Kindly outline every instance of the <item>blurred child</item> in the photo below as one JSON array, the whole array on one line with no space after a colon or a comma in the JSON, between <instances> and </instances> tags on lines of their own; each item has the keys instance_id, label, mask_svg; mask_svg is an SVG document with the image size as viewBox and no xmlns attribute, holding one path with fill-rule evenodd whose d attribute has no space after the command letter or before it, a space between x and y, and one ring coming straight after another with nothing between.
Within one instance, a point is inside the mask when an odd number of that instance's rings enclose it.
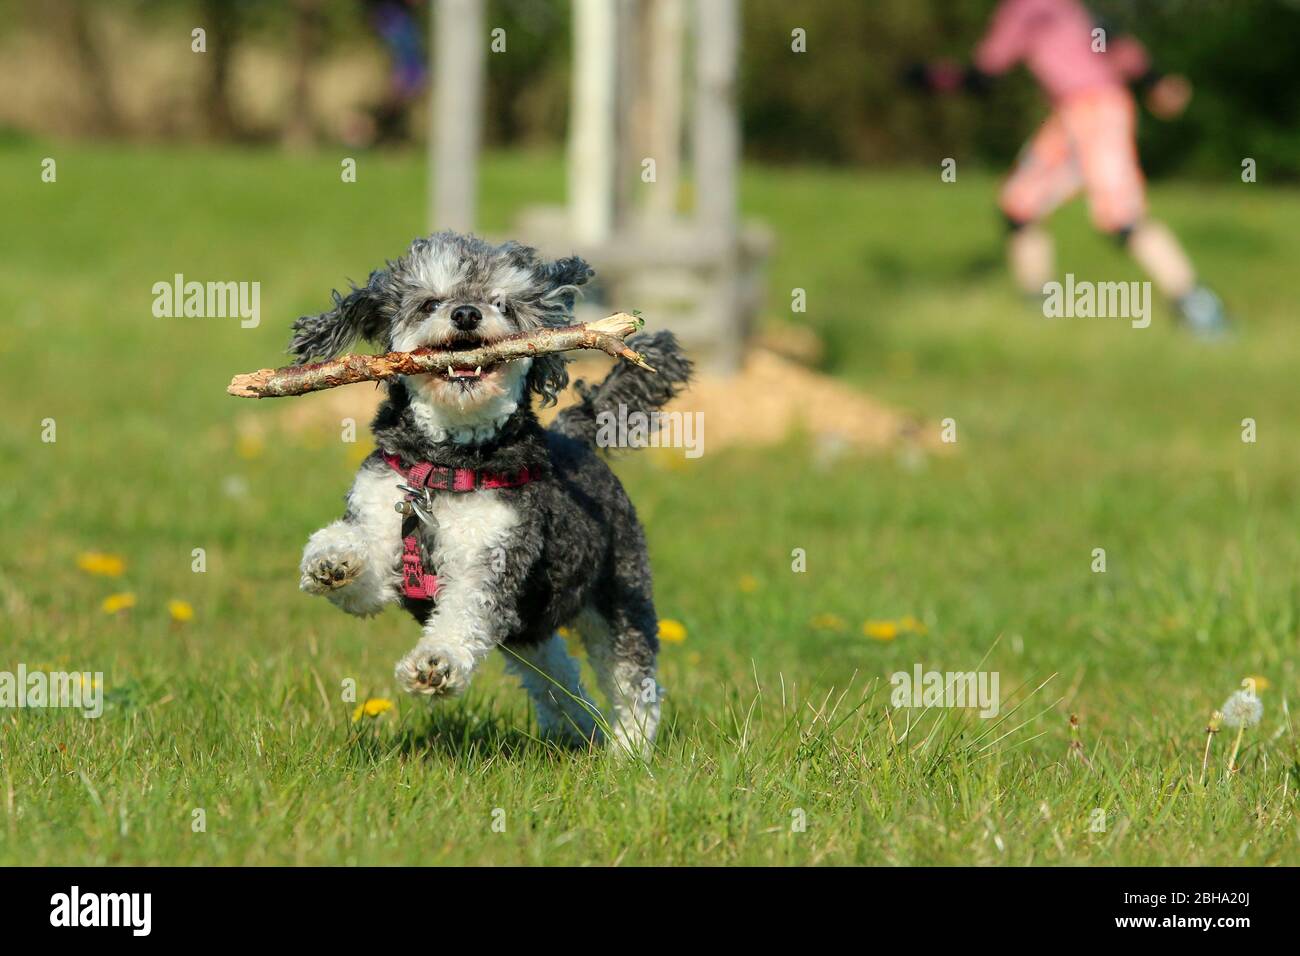
<instances>
[{"instance_id":1,"label":"blurred child","mask_svg":"<svg viewBox=\"0 0 1300 956\"><path fill-rule=\"evenodd\" d=\"M372 111L374 126L373 143L406 142L410 136L408 125L411 104L419 97L427 82L427 69L418 12L423 0L363 0L371 26L383 41L390 61L389 83L384 98Z\"/></svg>"},{"instance_id":2,"label":"blurred child","mask_svg":"<svg viewBox=\"0 0 1300 956\"><path fill-rule=\"evenodd\" d=\"M1025 147L1001 191L1000 206L1010 226L1009 259L1016 282L1027 293L1037 296L1054 275L1053 242L1042 223L1056 208L1080 192L1086 193L1094 226L1119 240L1175 307L1186 326L1197 334L1214 338L1228 329L1223 305L1215 294L1199 283L1189 259L1168 227L1147 217L1144 179L1136 150L1136 107L1129 83L1143 90L1150 112L1165 120L1180 115L1191 98L1191 85L1182 76L1162 76L1151 69L1144 47L1132 37L1108 37L1097 25L1079 0L1000 0L987 33L974 52L973 65L964 69L946 63L922 68L911 77L936 90L981 89L992 75L1003 74L1022 61L1049 97L1053 111Z\"/></svg>"}]
</instances>

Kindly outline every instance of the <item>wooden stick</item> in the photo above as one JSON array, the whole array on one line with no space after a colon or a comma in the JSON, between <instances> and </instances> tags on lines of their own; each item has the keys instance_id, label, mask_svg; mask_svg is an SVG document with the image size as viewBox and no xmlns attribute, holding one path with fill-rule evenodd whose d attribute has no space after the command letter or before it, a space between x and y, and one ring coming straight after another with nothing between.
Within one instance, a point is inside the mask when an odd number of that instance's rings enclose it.
<instances>
[{"instance_id":1,"label":"wooden stick","mask_svg":"<svg viewBox=\"0 0 1300 956\"><path fill-rule=\"evenodd\" d=\"M637 352L625 344L624 338L643 327L644 319L624 313L617 313L600 320L571 327L534 329L514 334L478 348L462 351L436 350L427 348L376 355L353 354L322 362L259 371L235 375L227 389L227 393L240 397L264 398L292 396L358 382L385 380L396 376L439 372L451 366L474 367L543 354L587 348L601 350L616 358L622 358L650 372L655 372Z\"/></svg>"}]
</instances>

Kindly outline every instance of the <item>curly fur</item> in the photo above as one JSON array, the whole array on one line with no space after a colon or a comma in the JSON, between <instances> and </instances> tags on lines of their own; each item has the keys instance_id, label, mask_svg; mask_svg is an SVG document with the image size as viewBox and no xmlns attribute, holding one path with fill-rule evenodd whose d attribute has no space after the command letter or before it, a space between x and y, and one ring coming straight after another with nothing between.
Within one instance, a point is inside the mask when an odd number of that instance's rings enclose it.
<instances>
[{"instance_id":1,"label":"curly fur","mask_svg":"<svg viewBox=\"0 0 1300 956\"><path fill-rule=\"evenodd\" d=\"M414 376L393 382L371 426L378 449L360 468L343 517L312 536L304 553L300 585L354 614L366 615L401 602L422 625L422 638L395 670L407 691L438 697L462 692L483 658L500 647L534 700L543 734L587 743L602 735L557 629L568 625L579 632L611 709L607 726L619 752L648 753L659 718L659 687L655 678L658 628L643 530L621 484L594 448L595 415L620 404L648 413L664 405L689 381L691 366L671 334L663 332L635 342L659 375L621 363L596 387L579 384L581 401L544 430L533 412L531 394L550 404L568 382L565 360L557 354L517 361L464 377ZM289 350L301 361L337 354L359 338L389 350L488 341L523 328L571 323L574 299L593 273L577 256L547 263L530 247L444 232L414 241L405 255L372 273L366 286L334 297L335 309L297 320ZM384 462L384 455L450 467L512 473L528 466L543 478L518 488L435 494L431 521L417 533L425 566L439 575L440 589L434 605L405 600L400 587L401 522L394 509L401 477Z\"/></svg>"},{"instance_id":2,"label":"curly fur","mask_svg":"<svg viewBox=\"0 0 1300 956\"><path fill-rule=\"evenodd\" d=\"M630 409L647 411L661 408L669 402L688 384L692 373L692 364L684 355L673 333L665 330L649 336L635 336L627 340L658 373L650 376L635 366L624 363L617 364L602 382L593 387L581 381L574 384L581 402L558 415L554 427L558 430L590 444L595 442L598 416L603 412L617 412L620 405Z\"/></svg>"}]
</instances>

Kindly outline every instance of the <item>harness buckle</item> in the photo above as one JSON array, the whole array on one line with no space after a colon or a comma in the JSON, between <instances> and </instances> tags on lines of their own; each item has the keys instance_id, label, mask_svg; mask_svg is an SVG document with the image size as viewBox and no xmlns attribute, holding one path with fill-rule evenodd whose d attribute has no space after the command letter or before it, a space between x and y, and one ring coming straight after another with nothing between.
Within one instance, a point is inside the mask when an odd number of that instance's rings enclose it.
<instances>
[{"instance_id":1,"label":"harness buckle","mask_svg":"<svg viewBox=\"0 0 1300 956\"><path fill-rule=\"evenodd\" d=\"M414 488L405 484L398 484L398 488L406 496L395 503L394 508L398 513L408 517L414 515L424 524L432 526L437 525L432 513L432 496L428 488Z\"/></svg>"}]
</instances>

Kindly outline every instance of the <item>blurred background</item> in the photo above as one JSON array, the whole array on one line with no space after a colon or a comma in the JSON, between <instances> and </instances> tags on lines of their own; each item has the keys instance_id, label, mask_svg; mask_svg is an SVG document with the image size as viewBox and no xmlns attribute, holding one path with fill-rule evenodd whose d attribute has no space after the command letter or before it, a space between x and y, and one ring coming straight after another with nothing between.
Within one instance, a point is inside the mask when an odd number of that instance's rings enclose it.
<instances>
[{"instance_id":1,"label":"blurred background","mask_svg":"<svg viewBox=\"0 0 1300 956\"><path fill-rule=\"evenodd\" d=\"M12 134L275 145L420 144L427 130L428 3L354 0L117 0L54 0L38 5L4 0L1 27L0 123ZM908 59L967 58L994 8L993 0L818 0L794 10L780 0L743 0L741 111L746 155L760 160L834 165L931 164L937 152L1001 166L1009 161L1041 116L1040 95L1023 72L997 85L992 108L977 100L955 98L941 107L897 94L896 72ZM1143 156L1149 173L1209 174L1239 162L1242 141L1276 181L1300 177L1300 79L1290 43L1300 31L1300 6L1290 0L1095 0L1088 5L1111 29L1140 35L1165 71L1181 70L1196 80L1196 110L1175 128L1151 123L1143 128ZM567 0L486 0L487 23L506 30L509 54L491 59L483 133L489 146L557 146L563 143L570 102L571 3ZM175 39L204 24L213 41L203 58ZM807 30L809 56L791 57L789 37L794 25ZM409 14L416 28L410 34L396 11Z\"/></svg>"},{"instance_id":2,"label":"blurred background","mask_svg":"<svg viewBox=\"0 0 1300 956\"><path fill-rule=\"evenodd\" d=\"M439 224L589 255L602 275L584 308L636 310L687 335L705 371L682 408L705 411L705 455L654 448L616 458L651 542L671 707L666 747L696 740L727 779L723 797L665 769L659 801L689 790L758 828L793 764L774 758L780 786L729 776L746 762L710 730L722 709L762 688L795 686L815 698L905 669L999 669L1005 689L1060 675L1035 739L990 772L966 804L918 773L905 798L855 806L835 760L806 771L819 828L794 849L761 842L701 855L685 826L629 862L764 860L809 851L828 861L984 861L996 853L988 833L1023 833L1000 859L1022 862L1295 862L1295 826L1265 825L1262 805L1294 814L1295 734L1278 722L1298 691L1300 496L1295 467L1300 421L1300 191L1300 4L1292 0L1094 0L1094 12L1143 41L1158 68L1190 77L1194 100L1174 123L1141 116L1139 139L1153 213L1171 226L1239 322L1234 338L1212 346L1182 334L1159 303L1149 330L1103 319L1049 320L1015 291L1004 262L998 183L1049 107L1023 69L998 80L986 98L916 96L898 82L909 61L970 57L995 0L672 1L609 0L445 0L462 17L440 32L428 4L347 0L0 0L0 668L22 661L105 671L110 710L140 724L72 720L58 726L59 751L28 746L45 724L0 721L0 760L49 800L27 801L21 846L0 827L0 858L67 863L75 850L113 861L420 862L427 835L399 804L410 782L295 801L333 779L348 713L332 691L346 674L366 693L396 697L390 670L414 636L399 614L359 623L295 590L305 537L333 517L369 442L365 426L377 395L368 385L262 403L225 395L232 374L283 363L290 324ZM1266 688L1261 770L1190 823L1162 801L1169 782L1200 761L1206 716L1248 674ZM1069 715L1156 799L1140 843L1058 833L1039 805L1079 817L1113 801L1055 774L1070 742ZM419 739L459 734L486 747L529 719L494 662L465 705L441 710ZM1061 271L1106 281L1144 278L1075 201L1051 218ZM156 317L153 286L184 279L260 283L260 319ZM223 838L200 844L168 829L193 790L232 804ZM475 820L474 794L430 762L416 767L445 821ZM527 832L503 837L498 856L450 828L439 860L531 861ZM370 836L311 815L339 805L378 806L395 829ZM576 859L605 838L593 829L547 859ZM69 764L89 768L109 810L88 799ZM329 763L263 761L304 745ZM994 830L985 808L1015 815L1017 830ZM431 718L403 700L401 726Z\"/></svg>"}]
</instances>

